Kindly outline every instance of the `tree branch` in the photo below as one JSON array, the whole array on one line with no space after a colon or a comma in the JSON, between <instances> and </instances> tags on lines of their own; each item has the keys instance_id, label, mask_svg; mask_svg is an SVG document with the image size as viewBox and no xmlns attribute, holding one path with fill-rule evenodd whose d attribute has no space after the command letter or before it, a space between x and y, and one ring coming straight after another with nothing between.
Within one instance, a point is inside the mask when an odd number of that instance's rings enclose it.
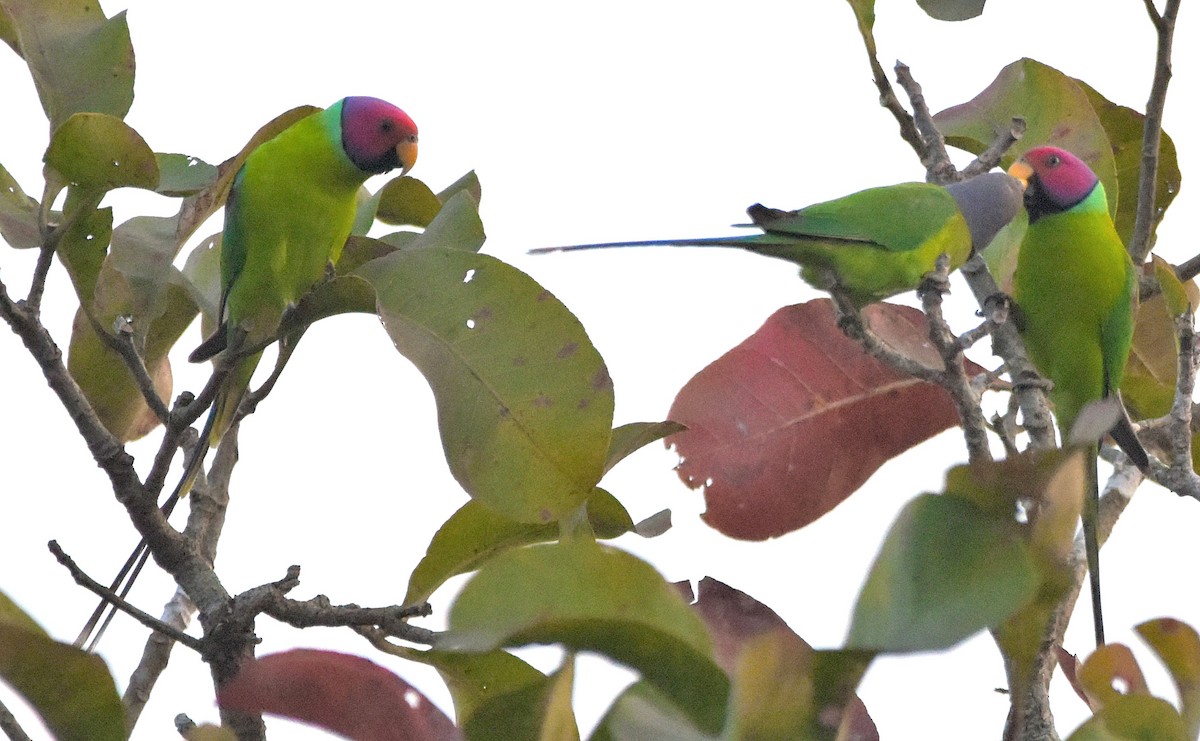
<instances>
[{"instance_id":1,"label":"tree branch","mask_svg":"<svg viewBox=\"0 0 1200 741\"><path fill-rule=\"evenodd\" d=\"M22 728L17 720L3 703L0 703L0 731L3 731L10 741L32 741Z\"/></svg>"},{"instance_id":2,"label":"tree branch","mask_svg":"<svg viewBox=\"0 0 1200 741\"><path fill-rule=\"evenodd\" d=\"M1152 232L1161 216L1157 210L1156 195L1163 114L1168 86L1172 75L1171 58L1174 31L1180 0L1167 0L1163 11L1160 15L1151 0L1145 0L1147 11L1157 33L1157 48L1154 75L1144 121L1137 207L1130 251L1136 264L1144 262L1152 247Z\"/></svg>"},{"instance_id":3,"label":"tree branch","mask_svg":"<svg viewBox=\"0 0 1200 741\"><path fill-rule=\"evenodd\" d=\"M56 541L52 540L47 545L60 564L66 568L76 583L99 596L106 602L113 605L151 629L165 634L175 640L199 652L201 648L200 641L157 619L132 605L109 589L88 576L60 546Z\"/></svg>"},{"instance_id":4,"label":"tree branch","mask_svg":"<svg viewBox=\"0 0 1200 741\"><path fill-rule=\"evenodd\" d=\"M898 60L895 66L897 80L912 104L914 123L922 139L923 147L918 153L922 164L926 169L926 182L944 184L959 180L961 176L950 160L945 147L944 138L934 123L921 87L912 76L910 68Z\"/></svg>"},{"instance_id":5,"label":"tree branch","mask_svg":"<svg viewBox=\"0 0 1200 741\"><path fill-rule=\"evenodd\" d=\"M943 294L949 290L949 259L945 253L937 259L937 268L918 291L924 312L928 320L928 333L931 341L942 359L944 368L940 376L939 385L948 392L955 404L959 415L968 452L968 460L972 463L992 460L987 433L987 424L980 405L980 400L973 387L964 365L963 345L946 322L942 312Z\"/></svg>"}]
</instances>

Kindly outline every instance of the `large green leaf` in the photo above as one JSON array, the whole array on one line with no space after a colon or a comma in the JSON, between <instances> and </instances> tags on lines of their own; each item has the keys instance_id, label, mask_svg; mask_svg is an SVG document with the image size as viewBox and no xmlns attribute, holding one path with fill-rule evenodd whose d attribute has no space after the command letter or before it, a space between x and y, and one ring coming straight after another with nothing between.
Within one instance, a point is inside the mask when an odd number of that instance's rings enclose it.
<instances>
[{"instance_id":1,"label":"large green leaf","mask_svg":"<svg viewBox=\"0 0 1200 741\"><path fill-rule=\"evenodd\" d=\"M1161 618L1136 625L1137 632L1151 646L1170 672L1180 698L1181 715L1187 730L1187 737L1193 739L1200 737L1200 636L1194 628L1178 620L1167 618Z\"/></svg>"},{"instance_id":2,"label":"large green leaf","mask_svg":"<svg viewBox=\"0 0 1200 741\"><path fill-rule=\"evenodd\" d=\"M975 18L982 14L986 0L917 0L918 5L932 18L945 21L961 21Z\"/></svg>"},{"instance_id":3,"label":"large green leaf","mask_svg":"<svg viewBox=\"0 0 1200 741\"><path fill-rule=\"evenodd\" d=\"M429 225L442 207L442 203L427 185L418 179L408 176L400 176L389 181L377 194L378 204L375 218L389 225L412 225L425 227Z\"/></svg>"},{"instance_id":4,"label":"large green leaf","mask_svg":"<svg viewBox=\"0 0 1200 741\"><path fill-rule=\"evenodd\" d=\"M1130 243L1136 215L1145 116L1135 110L1109 101L1082 80L1074 80L1086 95L1106 132L1113 152L1120 191L1125 197L1120 200L1113 217L1116 228L1126 245ZM1154 224L1158 224L1179 190L1181 179L1174 143L1170 136L1162 132L1158 164Z\"/></svg>"},{"instance_id":5,"label":"large green leaf","mask_svg":"<svg viewBox=\"0 0 1200 741\"><path fill-rule=\"evenodd\" d=\"M1171 704L1157 697L1145 695L1123 695L1105 706L1091 719L1069 736L1067 741L1184 741L1195 737L1188 736L1182 720Z\"/></svg>"},{"instance_id":6,"label":"large green leaf","mask_svg":"<svg viewBox=\"0 0 1200 741\"><path fill-rule=\"evenodd\" d=\"M86 189L109 190L124 187L134 187L152 189L158 185L159 174L156 156L139 134L120 119L106 114L85 112L74 114L55 130L44 158L47 165L54 168L72 184Z\"/></svg>"},{"instance_id":7,"label":"large green leaf","mask_svg":"<svg viewBox=\"0 0 1200 741\"><path fill-rule=\"evenodd\" d=\"M846 647L891 652L947 649L985 627L996 626L1033 597L1039 581L1034 562L1013 521L1003 519L968 500L957 496L924 494L904 507L885 539L855 607Z\"/></svg>"},{"instance_id":8,"label":"large green leaf","mask_svg":"<svg viewBox=\"0 0 1200 741\"><path fill-rule=\"evenodd\" d=\"M370 282L378 298L378 311L396 347L420 369L432 387L436 399L443 444L452 473L472 497L510 519L549 524L578 508L589 495L602 475L609 444L614 397L607 369L576 318L552 295L520 271L490 256L459 250L433 247L394 253L368 263L353 273Z\"/></svg>"},{"instance_id":9,"label":"large green leaf","mask_svg":"<svg viewBox=\"0 0 1200 741\"><path fill-rule=\"evenodd\" d=\"M529 720L536 717L526 699L529 695L540 696L551 679L516 656L502 650L479 653L462 653L453 651L421 650L395 646L394 651L405 658L432 666L438 671L451 693L459 726L464 728L476 714L494 717L501 715L498 709L505 709L516 717Z\"/></svg>"},{"instance_id":10,"label":"large green leaf","mask_svg":"<svg viewBox=\"0 0 1200 741\"><path fill-rule=\"evenodd\" d=\"M216 181L219 173L217 167L192 156L174 153L155 153L159 175L159 179L156 189L158 193L173 197L191 196L213 185Z\"/></svg>"},{"instance_id":11,"label":"large green leaf","mask_svg":"<svg viewBox=\"0 0 1200 741\"><path fill-rule=\"evenodd\" d=\"M1179 345L1176 318L1200 304L1200 291L1193 280L1184 285L1177 277L1173 267L1160 257L1152 254L1150 263L1161 290L1139 304L1136 315L1133 341L1121 385L1123 399L1135 419L1147 419L1167 415L1174 401L1177 382Z\"/></svg>"},{"instance_id":12,"label":"large green leaf","mask_svg":"<svg viewBox=\"0 0 1200 741\"><path fill-rule=\"evenodd\" d=\"M114 682L101 658L69 645L52 640L22 611L5 596L0 593L0 677L35 708L59 741L119 741L125 738L124 713Z\"/></svg>"},{"instance_id":13,"label":"large green leaf","mask_svg":"<svg viewBox=\"0 0 1200 741\"><path fill-rule=\"evenodd\" d=\"M38 202L25 194L16 181L3 166L0 166L0 236L13 247L21 249L36 247L41 244L37 218Z\"/></svg>"},{"instance_id":14,"label":"large green leaf","mask_svg":"<svg viewBox=\"0 0 1200 741\"><path fill-rule=\"evenodd\" d=\"M716 741L717 737L706 734L697 729L684 713L650 683L643 680L635 683L619 695L603 717L589 741L641 741L645 739L670 739L674 741Z\"/></svg>"},{"instance_id":15,"label":"large green leaf","mask_svg":"<svg viewBox=\"0 0 1200 741\"><path fill-rule=\"evenodd\" d=\"M165 402L170 399L172 384L168 353L198 312L187 285L187 280L172 263L176 250L175 234L177 218L143 216L132 219L113 230L111 251L98 274L91 316L108 332L119 316L129 323L133 341ZM139 438L158 425L159 420L148 407L124 360L100 339L88 318L80 311L74 323L68 359L69 370L110 432L123 441Z\"/></svg>"},{"instance_id":16,"label":"large green leaf","mask_svg":"<svg viewBox=\"0 0 1200 741\"><path fill-rule=\"evenodd\" d=\"M411 575L404 603L412 604L425 600L450 577L473 570L495 555L512 548L557 540L561 532L557 523L542 524L513 521L474 501L470 501L451 516L439 529L431 541L426 554ZM612 538L634 530L634 524L624 507L609 492L596 488L588 501L589 522L598 538Z\"/></svg>"},{"instance_id":17,"label":"large green leaf","mask_svg":"<svg viewBox=\"0 0 1200 741\"><path fill-rule=\"evenodd\" d=\"M712 658L712 646L704 627L680 597L651 566L629 554L582 538L550 545L537 545L508 551L488 561L467 584L448 614L449 629L437 643L438 649L477 652L532 643L561 643L573 649L597 651L633 668L681 708L703 731L714 732L723 725L729 682Z\"/></svg>"},{"instance_id":18,"label":"large green leaf","mask_svg":"<svg viewBox=\"0 0 1200 741\"><path fill-rule=\"evenodd\" d=\"M109 20L95 0L0 0L0 9L7 18L21 54L28 65L52 131L74 114L80 112L97 112L123 118L133 102L134 55L124 11Z\"/></svg>"},{"instance_id":19,"label":"large green leaf","mask_svg":"<svg viewBox=\"0 0 1200 741\"><path fill-rule=\"evenodd\" d=\"M68 225L59 234L57 253L66 268L74 286L81 305L91 305L101 268L106 258L112 232L112 208L96 208L98 198L73 188L68 191L63 216Z\"/></svg>"},{"instance_id":20,"label":"large green leaf","mask_svg":"<svg viewBox=\"0 0 1200 741\"><path fill-rule=\"evenodd\" d=\"M1104 127L1085 91L1072 79L1056 69L1026 57L1006 66L989 86L971 101L944 110L934 116L935 122L950 145L978 154L990 145L998 133L1010 129L1013 117L1024 117L1027 125L1024 137L1005 154L1005 167L1030 148L1048 143L1075 153L1089 164L1105 186L1110 212L1116 213L1121 193L1113 151Z\"/></svg>"}]
</instances>

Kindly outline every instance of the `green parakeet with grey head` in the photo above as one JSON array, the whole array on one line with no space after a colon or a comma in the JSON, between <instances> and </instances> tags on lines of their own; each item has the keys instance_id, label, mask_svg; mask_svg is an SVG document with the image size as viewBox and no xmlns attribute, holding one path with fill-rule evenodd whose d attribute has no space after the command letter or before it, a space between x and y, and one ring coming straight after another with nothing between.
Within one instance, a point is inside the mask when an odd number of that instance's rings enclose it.
<instances>
[{"instance_id":1,"label":"green parakeet with grey head","mask_svg":"<svg viewBox=\"0 0 1200 741\"><path fill-rule=\"evenodd\" d=\"M840 290L860 306L917 288L925 275L934 269L937 258L946 253L952 270L962 266L975 248L982 249L1017 214L1021 204L1021 185L1005 173L990 173L945 187L923 183L910 183L874 188L790 212L755 205L747 212L761 233L742 236L610 243L539 249L534 253L615 247L675 246L715 246L736 247L800 264L802 277L815 288Z\"/></svg>"},{"instance_id":2,"label":"green parakeet with grey head","mask_svg":"<svg viewBox=\"0 0 1200 741\"><path fill-rule=\"evenodd\" d=\"M274 339L285 313L322 280L341 254L355 218L359 190L370 177L397 169L405 173L416 163L419 131L411 118L394 105L373 97L347 97L327 108L304 117L255 149L236 173L226 205L221 251L221 288L217 330L189 356L194 363L222 355L232 365L218 391L202 435L202 443L215 444L230 426L261 356L261 348ZM200 450L163 507L168 514L179 497L186 494L204 459ZM132 569L121 595L125 595L145 560L144 542L128 561L113 586L114 592ZM92 631L103 608L103 603L76 642L81 645Z\"/></svg>"},{"instance_id":3,"label":"green parakeet with grey head","mask_svg":"<svg viewBox=\"0 0 1200 741\"><path fill-rule=\"evenodd\" d=\"M1039 372L1054 384L1049 394L1064 442L1084 406L1110 396L1117 396L1132 342L1137 285L1135 267L1110 218L1104 187L1092 170L1077 156L1056 147L1044 146L1029 150L1008 172L1026 184L1023 199L1030 223L1019 249L1014 284L1018 322L1029 356ZM1083 524L1090 576L1097 645L1104 643L1100 590L1097 533L1098 481L1093 448L1089 469L1090 491L1085 493ZM1112 432L1132 460L1145 470L1149 461L1124 417Z\"/></svg>"}]
</instances>

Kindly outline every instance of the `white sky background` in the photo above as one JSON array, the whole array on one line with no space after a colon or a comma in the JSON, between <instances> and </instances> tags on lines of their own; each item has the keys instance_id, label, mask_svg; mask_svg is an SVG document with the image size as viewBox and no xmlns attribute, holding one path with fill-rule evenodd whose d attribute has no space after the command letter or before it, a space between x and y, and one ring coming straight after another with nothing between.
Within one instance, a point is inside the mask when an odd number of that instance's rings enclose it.
<instances>
[{"instance_id":1,"label":"white sky background","mask_svg":"<svg viewBox=\"0 0 1200 741\"><path fill-rule=\"evenodd\" d=\"M346 0L333 4L210 2L198 7L141 0L127 3L138 67L137 98L127 119L156 151L189 153L216 164L237 151L259 125L298 103L326 105L350 93L380 96L405 108L421 128L421 157L414 173L437 191L471 168L481 176L488 252L528 272L575 311L608 363L617 391L616 423L660 419L687 378L749 334L777 307L814 297L789 264L727 250L667 249L529 257L530 247L622 239L720 235L755 201L790 209L875 185L922 179L923 172L877 100L850 9L843 0L777 2L405 3ZM325 593L335 602L395 604L436 527L466 500L443 462L429 388L370 316L323 321L310 332L272 396L243 427L231 507L216 566L232 593L279 578L293 562L304 566L297 599ZM713 576L767 603L817 648L840 645L863 577L898 509L919 492L939 489L945 467L966 460L960 435L954 430L885 468L845 504L804 530L767 543L734 542L701 524L702 498L676 480L673 455L654 445L619 466L603 482L638 519L670 506L676 527L656 540L617 540L674 580ZM137 539L123 511L19 340L6 330L0 334L0 463L6 503L0 513L0 587L61 640L72 640L95 603L55 562L44 546L53 537L95 577L107 581ZM935 111L974 96L1008 62L1027 55L1086 80L1113 101L1143 109L1152 73L1153 33L1138 0L994 1L982 19L956 25L932 22L909 0L880 0L876 31L885 68L897 57L909 64ZM1143 487L1103 552L1108 638L1134 646L1159 694L1174 698L1174 690L1131 630L1134 624L1167 614L1200 626L1200 602L1192 576L1200 503ZM950 652L878 659L859 690L885 739L995 738L1007 712L1002 663L989 637L979 636ZM0 160L30 193L38 193L47 126L21 60L0 49L0 94L6 102ZM139 726L136 739L169 738L175 713L200 721L217 718L207 667L179 648ZM1175 137L1184 174L1200 173L1195 99L1200 18L1183 13L1165 126ZM449 710L449 696L432 670L376 654L348 631L288 629L263 618L261 655L300 645L363 652L410 680ZM1161 255L1179 262L1197 250L1197 195L1186 183L1160 232ZM585 660L575 698L581 722L590 726L629 677ZM140 653L147 631L122 617L104 638L103 653L122 688ZM74 297L64 271L56 264L46 298L45 319L65 349ZM110 195L118 223L138 213L172 214L178 202L145 193ZM0 247L0 278L23 296L35 254ZM148 568L132 597L155 614L174 586L160 570ZM182 360L201 335L192 327L176 360L176 391L200 388L209 370ZM1059 680L1054 708L1064 735L1086 717L1082 702ZM1088 653L1091 609L1082 603L1067 637L1069 651ZM961 287L954 297L959 327L971 325L969 293ZM157 440L129 446L144 473ZM324 737L293 725L276 737ZM451 594L438 592L435 619L444 615ZM547 669L555 659L546 651L533 655ZM983 347L975 359L995 366ZM103 2L110 17L124 6Z\"/></svg>"}]
</instances>

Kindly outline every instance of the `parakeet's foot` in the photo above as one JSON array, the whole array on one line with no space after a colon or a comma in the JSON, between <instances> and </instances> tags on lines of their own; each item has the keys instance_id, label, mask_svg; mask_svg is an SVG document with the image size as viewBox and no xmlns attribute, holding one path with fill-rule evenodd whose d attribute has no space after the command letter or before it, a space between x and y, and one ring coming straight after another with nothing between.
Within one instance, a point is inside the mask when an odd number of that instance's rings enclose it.
<instances>
[{"instance_id":1,"label":"parakeet's foot","mask_svg":"<svg viewBox=\"0 0 1200 741\"><path fill-rule=\"evenodd\" d=\"M950 284L948 276L943 271L935 270L927 273L923 276L921 282L916 289L918 296L931 292L934 292L940 295L947 295L950 291Z\"/></svg>"},{"instance_id":2,"label":"parakeet's foot","mask_svg":"<svg viewBox=\"0 0 1200 741\"><path fill-rule=\"evenodd\" d=\"M1037 388L1048 394L1054 387L1053 382L1031 371L1027 371L1019 374L1013 379L1013 389L1022 389Z\"/></svg>"}]
</instances>

